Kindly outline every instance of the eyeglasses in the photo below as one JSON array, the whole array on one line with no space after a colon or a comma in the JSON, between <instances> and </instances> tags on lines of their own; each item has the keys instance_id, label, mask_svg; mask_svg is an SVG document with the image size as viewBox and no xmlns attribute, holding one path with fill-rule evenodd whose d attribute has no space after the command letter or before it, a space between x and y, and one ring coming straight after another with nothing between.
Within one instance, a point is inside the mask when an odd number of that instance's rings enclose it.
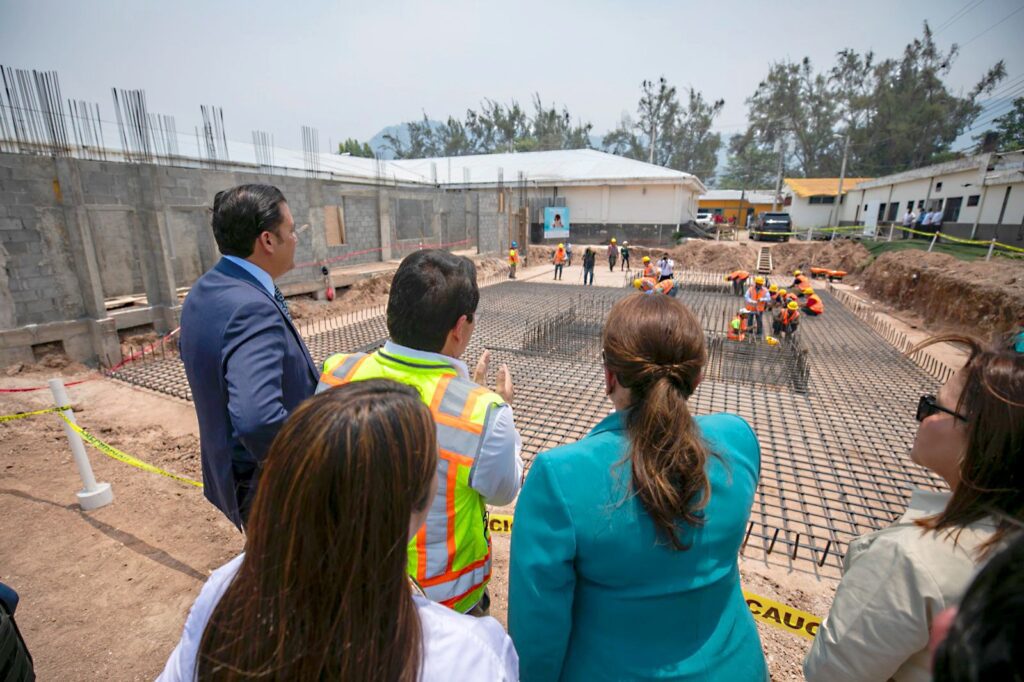
<instances>
[{"instance_id":1,"label":"eyeglasses","mask_svg":"<svg viewBox=\"0 0 1024 682\"><path fill-rule=\"evenodd\" d=\"M966 417L954 411L943 407L937 404L937 399L935 395L926 394L921 396L919 400L915 417L918 422L921 422L927 418L940 412L948 414L965 422L969 421Z\"/></svg>"}]
</instances>

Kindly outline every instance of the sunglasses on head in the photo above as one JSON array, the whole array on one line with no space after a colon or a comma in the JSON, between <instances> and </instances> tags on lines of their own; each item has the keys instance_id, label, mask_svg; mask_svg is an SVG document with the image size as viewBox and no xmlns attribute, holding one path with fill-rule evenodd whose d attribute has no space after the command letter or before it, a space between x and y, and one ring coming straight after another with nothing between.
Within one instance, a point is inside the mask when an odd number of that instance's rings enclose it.
<instances>
[{"instance_id":1,"label":"sunglasses on head","mask_svg":"<svg viewBox=\"0 0 1024 682\"><path fill-rule=\"evenodd\" d=\"M927 418L941 412L947 414L954 416L956 418L966 422L968 421L966 417L954 411L943 407L937 404L937 399L935 395L926 394L921 396L919 400L915 417L918 422L921 422Z\"/></svg>"}]
</instances>

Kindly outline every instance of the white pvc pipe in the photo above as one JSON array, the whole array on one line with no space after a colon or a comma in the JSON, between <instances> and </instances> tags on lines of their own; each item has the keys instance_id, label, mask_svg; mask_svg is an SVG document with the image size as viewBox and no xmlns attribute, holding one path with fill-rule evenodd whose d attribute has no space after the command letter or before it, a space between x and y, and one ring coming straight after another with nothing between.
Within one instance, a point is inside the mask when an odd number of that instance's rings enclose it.
<instances>
[{"instance_id":1,"label":"white pvc pipe","mask_svg":"<svg viewBox=\"0 0 1024 682\"><path fill-rule=\"evenodd\" d=\"M81 437L67 422L62 419L65 434L69 442L73 458L83 484L83 490L76 493L80 505L83 510L90 510L105 506L114 500L110 483L97 482L93 472ZM72 423L77 425L62 379L57 378L47 381L53 395L56 407L68 407L60 412Z\"/></svg>"}]
</instances>

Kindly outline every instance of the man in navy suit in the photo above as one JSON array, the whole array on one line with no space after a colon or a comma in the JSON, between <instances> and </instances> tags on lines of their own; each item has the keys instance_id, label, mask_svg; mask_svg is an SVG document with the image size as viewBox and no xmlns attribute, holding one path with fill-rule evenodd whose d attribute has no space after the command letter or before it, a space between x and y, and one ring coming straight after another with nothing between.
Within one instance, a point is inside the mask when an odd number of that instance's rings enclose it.
<instances>
[{"instance_id":1,"label":"man in navy suit","mask_svg":"<svg viewBox=\"0 0 1024 682\"><path fill-rule=\"evenodd\" d=\"M239 528L245 525L263 460L279 428L298 404L313 394L319 375L306 346L291 321L286 301L273 281L293 269L297 238L291 211L281 191L270 185L244 185L217 193L213 204L212 229L223 258L194 284L184 302L181 319L180 351L199 420L204 493Z\"/></svg>"}]
</instances>

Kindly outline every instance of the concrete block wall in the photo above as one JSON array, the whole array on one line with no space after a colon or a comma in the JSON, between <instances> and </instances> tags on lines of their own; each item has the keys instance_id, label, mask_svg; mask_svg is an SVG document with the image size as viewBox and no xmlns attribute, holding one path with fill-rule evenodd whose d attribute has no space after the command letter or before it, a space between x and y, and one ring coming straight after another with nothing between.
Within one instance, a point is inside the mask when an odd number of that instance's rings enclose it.
<instances>
[{"instance_id":1,"label":"concrete block wall","mask_svg":"<svg viewBox=\"0 0 1024 682\"><path fill-rule=\"evenodd\" d=\"M478 191L478 209L477 214L479 249L480 253L506 251L509 243L507 226L508 217L507 213L498 213L499 206L497 192L487 189Z\"/></svg>"},{"instance_id":2,"label":"concrete block wall","mask_svg":"<svg viewBox=\"0 0 1024 682\"><path fill-rule=\"evenodd\" d=\"M85 310L73 268L69 267L72 257L60 199L61 191L52 160L47 157L0 154L0 328L74 318L84 315Z\"/></svg>"}]
</instances>

